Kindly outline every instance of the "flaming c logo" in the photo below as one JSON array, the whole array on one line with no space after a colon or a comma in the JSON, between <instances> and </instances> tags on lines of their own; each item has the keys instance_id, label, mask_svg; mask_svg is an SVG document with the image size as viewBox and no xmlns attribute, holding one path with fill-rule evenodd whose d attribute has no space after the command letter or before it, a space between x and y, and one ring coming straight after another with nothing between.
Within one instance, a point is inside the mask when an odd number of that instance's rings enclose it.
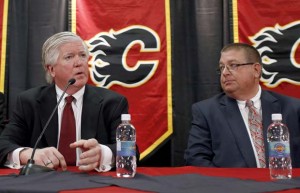
<instances>
[{"instance_id":1,"label":"flaming c logo","mask_svg":"<svg viewBox=\"0 0 300 193\"><path fill-rule=\"evenodd\" d=\"M263 69L261 80L267 87L276 87L282 82L288 82L292 84L300 85L300 66L299 59L297 60L296 52L299 48L300 38L300 21L296 21L284 26L281 26L277 24L273 27L267 27L260 30L257 34L249 38L253 42L253 46L257 48L260 53L262 57Z\"/></svg>"},{"instance_id":2,"label":"flaming c logo","mask_svg":"<svg viewBox=\"0 0 300 193\"><path fill-rule=\"evenodd\" d=\"M144 26L131 26L118 31L111 30L108 32L101 32L86 42L92 57L90 61L89 60L91 79L95 85L108 88L115 84L124 86L125 87L136 87L148 81L154 74L158 65L158 60L140 60L133 66L128 66L127 61L128 53L134 45L139 44L141 48L139 52L156 52L160 51L160 39L156 32L149 28Z\"/></svg>"}]
</instances>

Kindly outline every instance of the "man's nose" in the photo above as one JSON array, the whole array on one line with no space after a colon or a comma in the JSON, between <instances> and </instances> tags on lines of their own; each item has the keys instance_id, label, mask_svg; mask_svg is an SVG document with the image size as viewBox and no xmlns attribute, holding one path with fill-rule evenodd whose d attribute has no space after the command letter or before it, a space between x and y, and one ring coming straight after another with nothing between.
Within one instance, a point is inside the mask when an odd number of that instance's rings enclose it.
<instances>
[{"instance_id":1,"label":"man's nose","mask_svg":"<svg viewBox=\"0 0 300 193\"><path fill-rule=\"evenodd\" d=\"M86 59L84 59L80 56L77 56L75 61L75 65L76 67L79 66L84 65L82 64L86 63Z\"/></svg>"},{"instance_id":2,"label":"man's nose","mask_svg":"<svg viewBox=\"0 0 300 193\"><path fill-rule=\"evenodd\" d=\"M230 72L227 66L225 64L223 71L220 73L225 75L226 74L230 74Z\"/></svg>"}]
</instances>

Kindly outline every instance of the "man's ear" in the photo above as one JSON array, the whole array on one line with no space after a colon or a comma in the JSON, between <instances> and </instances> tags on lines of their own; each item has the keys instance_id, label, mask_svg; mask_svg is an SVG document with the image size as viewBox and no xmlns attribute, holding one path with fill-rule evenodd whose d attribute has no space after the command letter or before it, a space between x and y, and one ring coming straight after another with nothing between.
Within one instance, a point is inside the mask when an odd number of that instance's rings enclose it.
<instances>
[{"instance_id":1,"label":"man's ear","mask_svg":"<svg viewBox=\"0 0 300 193\"><path fill-rule=\"evenodd\" d=\"M49 74L53 77L55 76L55 74L54 67L51 65L46 65L47 70Z\"/></svg>"},{"instance_id":2,"label":"man's ear","mask_svg":"<svg viewBox=\"0 0 300 193\"><path fill-rule=\"evenodd\" d=\"M261 77L262 71L262 65L258 63L255 63L254 66L255 73L255 77L259 79Z\"/></svg>"}]
</instances>

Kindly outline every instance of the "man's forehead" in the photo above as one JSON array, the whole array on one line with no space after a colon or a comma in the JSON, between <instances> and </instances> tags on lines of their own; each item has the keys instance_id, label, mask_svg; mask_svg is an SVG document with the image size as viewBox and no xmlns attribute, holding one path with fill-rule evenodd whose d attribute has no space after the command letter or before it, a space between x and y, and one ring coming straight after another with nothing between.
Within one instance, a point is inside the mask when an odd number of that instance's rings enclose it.
<instances>
[{"instance_id":1,"label":"man's forehead","mask_svg":"<svg viewBox=\"0 0 300 193\"><path fill-rule=\"evenodd\" d=\"M229 50L225 52L223 52L221 53L220 62L224 61L223 60L227 62L239 62L245 58L244 52L241 50Z\"/></svg>"}]
</instances>

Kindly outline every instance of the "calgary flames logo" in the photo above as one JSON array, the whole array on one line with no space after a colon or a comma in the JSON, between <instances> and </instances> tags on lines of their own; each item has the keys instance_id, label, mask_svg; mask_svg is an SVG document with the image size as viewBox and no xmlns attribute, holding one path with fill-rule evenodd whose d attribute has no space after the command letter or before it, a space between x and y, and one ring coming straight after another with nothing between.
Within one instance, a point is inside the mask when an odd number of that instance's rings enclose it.
<instances>
[{"instance_id":1,"label":"calgary flames logo","mask_svg":"<svg viewBox=\"0 0 300 193\"><path fill-rule=\"evenodd\" d=\"M137 44L141 46L140 52L156 52L160 51L160 40L156 32L144 26L133 26L117 31L111 30L108 32L101 32L86 42L89 48L92 57L90 61L89 60L91 79L95 85L108 88L115 84L121 85L125 87L135 87L145 83L152 77L156 70L158 65L158 60L140 60L133 66L129 66L127 63L128 52Z\"/></svg>"},{"instance_id":2,"label":"calgary flames logo","mask_svg":"<svg viewBox=\"0 0 300 193\"><path fill-rule=\"evenodd\" d=\"M274 87L278 86L282 82L288 82L293 84L300 85L300 65L297 61L297 49L299 48L300 38L300 21L294 22L284 26L276 25L273 27L268 27L264 28L254 36L249 38L253 43L254 47L256 47L260 53L262 57L262 61L263 69L261 80L266 86L270 87Z\"/></svg>"}]
</instances>

